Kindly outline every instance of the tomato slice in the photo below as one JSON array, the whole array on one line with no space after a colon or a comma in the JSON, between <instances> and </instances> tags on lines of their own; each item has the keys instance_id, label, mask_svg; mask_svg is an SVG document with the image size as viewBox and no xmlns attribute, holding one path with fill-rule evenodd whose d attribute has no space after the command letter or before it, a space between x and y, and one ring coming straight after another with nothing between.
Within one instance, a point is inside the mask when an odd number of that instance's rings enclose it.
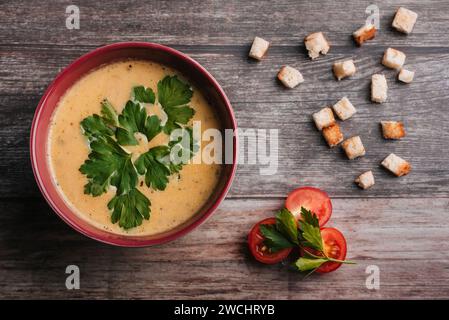
<instances>
[{"instance_id":1,"label":"tomato slice","mask_svg":"<svg viewBox=\"0 0 449 320\"><path fill-rule=\"evenodd\" d=\"M323 191L319 189L312 187L303 187L296 189L289 194L286 201L285 206L298 220L301 216L301 206L315 213L319 221L320 227L324 226L330 218L332 213L332 206L331 201L328 195Z\"/></svg>"},{"instance_id":2,"label":"tomato slice","mask_svg":"<svg viewBox=\"0 0 449 320\"><path fill-rule=\"evenodd\" d=\"M268 218L259 222L253 227L248 236L248 242L249 248L252 254L256 260L265 264L275 264L285 259L291 252L292 248L283 249L276 252L271 252L264 244L264 237L260 231L260 225L271 225L276 224L276 218Z\"/></svg>"},{"instance_id":3,"label":"tomato slice","mask_svg":"<svg viewBox=\"0 0 449 320\"><path fill-rule=\"evenodd\" d=\"M321 235L323 240L324 250L325 254L329 257L339 260L345 260L347 251L347 246L346 241L342 233L338 230L334 228L321 228ZM326 273L334 271L340 267L342 263L334 262L326 262L319 267L315 272L322 273Z\"/></svg>"}]
</instances>

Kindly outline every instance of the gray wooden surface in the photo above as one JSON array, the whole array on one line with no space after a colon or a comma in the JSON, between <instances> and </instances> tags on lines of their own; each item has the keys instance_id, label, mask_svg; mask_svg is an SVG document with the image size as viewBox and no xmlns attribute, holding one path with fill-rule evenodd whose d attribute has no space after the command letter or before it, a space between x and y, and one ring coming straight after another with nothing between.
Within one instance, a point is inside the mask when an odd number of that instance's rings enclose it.
<instances>
[{"instance_id":1,"label":"gray wooden surface","mask_svg":"<svg viewBox=\"0 0 449 320\"><path fill-rule=\"evenodd\" d=\"M77 1L81 14L81 30L66 30L65 9L72 1L1 1L0 9L0 298L273 298L277 299L334 298L449 298L449 116L447 104L449 89L449 1L376 1L381 13L381 29L376 39L361 48L354 47L350 34L365 22L365 9L372 1L218 1ZM214 216L198 229L176 242L153 248L125 249L99 244L76 233L56 217L40 195L31 172L28 147L31 120L40 96L59 70L81 55L101 45L130 40L159 42L183 51L201 63L216 77L227 93L235 110L239 127L279 129L279 167L276 176L260 176L258 165L240 165L231 192ZM327 276L313 276L305 281L282 265L267 267L253 261L246 248L246 234L253 224L281 207L286 193L300 185L314 185L327 191L333 199L334 213L330 223L345 232L349 248L348 256L359 263L355 266L346 266ZM367 150L366 157L350 163L339 149L329 150L309 119L311 113L338 100L346 94L359 111L355 116L341 125L345 136L360 134ZM397 84L394 71L385 69L380 63L383 52L389 45L407 53L406 65L416 72L416 80L410 85ZM302 38L312 31L324 31L333 45L329 54L315 61L307 59ZM389 27L394 13L399 4L418 12L419 17L413 33L406 37ZM411 175L397 179L379 167L379 162L392 151L411 161L413 168ZM388 102L380 106L369 102L370 75L380 71L387 76L390 88ZM305 83L293 90L285 90L274 78L283 63L298 67L305 77ZM391 119L404 121L408 135L401 141L387 142L382 139L378 122ZM358 71L353 78L337 82L330 71L333 61L350 57L355 60ZM265 60L259 64L247 59L247 52L255 34L265 38L273 43ZM75 264L81 268L81 290L68 292L65 288L65 266ZM369 191L359 191L352 181L357 174L366 169L373 169L377 184ZM365 268L369 265L380 266L381 290L367 290Z\"/></svg>"}]
</instances>

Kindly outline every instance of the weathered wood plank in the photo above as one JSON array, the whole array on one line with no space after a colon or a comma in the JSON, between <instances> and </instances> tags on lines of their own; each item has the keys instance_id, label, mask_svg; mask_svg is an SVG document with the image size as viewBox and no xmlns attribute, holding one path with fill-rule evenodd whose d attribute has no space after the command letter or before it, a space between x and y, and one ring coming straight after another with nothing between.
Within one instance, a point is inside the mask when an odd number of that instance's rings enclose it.
<instances>
[{"instance_id":1,"label":"weathered wood plank","mask_svg":"<svg viewBox=\"0 0 449 320\"><path fill-rule=\"evenodd\" d=\"M220 44L245 45L258 33L278 44L299 44L307 33L319 30L326 32L332 44L339 45L352 44L350 34L364 23L367 16L365 10L373 1L334 1L328 0L311 2L282 0L275 3L268 1L222 1L218 0L172 1L139 1L119 0L110 5L86 0L77 2L81 15L80 30L66 30L65 23L67 2L54 0L45 2L17 1L2 4L0 19L2 28L8 32L0 32L0 43L22 43L78 45L102 44L111 42L136 40L153 41L169 44L187 45ZM381 16L381 33L372 43L379 44L391 36L396 45L407 44L411 41L419 41L420 45L433 46L448 46L449 33L447 33L449 4L444 0L433 0L431 4L426 1L412 0L404 1L385 0L377 2ZM395 11L399 5L403 5L419 13L419 18L413 33L407 38L393 31L390 26Z\"/></svg>"},{"instance_id":2,"label":"weathered wood plank","mask_svg":"<svg viewBox=\"0 0 449 320\"><path fill-rule=\"evenodd\" d=\"M407 58L407 66L416 71L416 79L414 83L406 85L396 82L394 71L383 68L379 62L383 50L368 51L355 61L359 69L355 78L336 82L330 70L332 62L344 56L333 54L321 60L310 62L291 51L279 50L270 55L266 60L258 64L250 62L244 57L244 52L235 55L200 53L193 53L192 56L209 68L228 92L235 110L239 127L246 128L279 129L279 158L276 176L260 176L259 170L262 165L241 164L230 197L264 196L269 195L282 197L295 186L310 184L326 189L332 196L349 197L449 196L449 150L443 147L449 140L449 114L442 109L448 99L449 71L440 66L449 64L449 53L424 55L410 53ZM2 148L0 167L3 173L0 180L1 197L22 196L37 196L28 158L28 135L34 109L44 88L54 75L59 66L66 64L67 57L54 50L47 49L39 53L39 60L30 60L35 51L16 52L4 58L9 63L1 86L5 93L0 96L0 104L3 116L0 120L0 141ZM359 112L349 120L341 123L345 136L360 134L368 152L364 158L349 162L339 148L329 150L319 132L315 129L310 117L312 113L326 105L333 104L344 95L348 96ZM295 90L286 90L274 79L280 62L299 66L307 81ZM389 152L394 152L410 161L414 168L408 177L394 178L378 165ZM389 98L387 104L379 105L369 102L370 75L376 72L386 73L389 83ZM379 124L381 120L404 120L408 136L400 141L385 141L381 136ZM364 170L373 169L378 184L368 192L360 191L353 183L353 179ZM39 76L31 79L25 71L29 68L34 68ZM53 65L47 65L46 61L53 61Z\"/></svg>"},{"instance_id":3,"label":"weathered wood plank","mask_svg":"<svg viewBox=\"0 0 449 320\"><path fill-rule=\"evenodd\" d=\"M278 102L305 101L328 101L332 93L344 91L350 93L358 93L363 89L360 99L365 102L369 96L367 89L370 76L377 72L384 72L394 82L395 72L387 69L380 64L384 50L390 45L387 43L380 46L357 48L353 46L343 48L338 52L333 52L313 62L306 57L306 53L289 46L282 46L271 48L266 58L260 63L247 59L248 47L242 46L222 47L206 46L199 48L195 47L174 46L188 54L202 64L214 75L224 88L232 102L264 102L271 100ZM27 47L3 46L0 64L5 67L1 72L2 80L0 87L2 95L41 95L56 74L75 59L95 47L80 48L72 47L67 48L59 46ZM442 85L447 85L448 72L440 67L448 60L449 49L443 48L432 49L411 47L395 47L407 53L406 67L417 71L416 79L412 86L399 86L403 91L390 91L389 103L400 101L400 93L406 90L412 100L419 99L419 94L431 91L433 98L438 98L437 92L446 97ZM300 68L306 80L301 86L293 90L284 89L276 80L276 74L284 63ZM333 62L353 58L358 70L355 76L340 82L336 81L331 71ZM33 69L33 78L28 74ZM410 87L415 88L409 92Z\"/></svg>"},{"instance_id":4,"label":"weathered wood plank","mask_svg":"<svg viewBox=\"0 0 449 320\"><path fill-rule=\"evenodd\" d=\"M183 1L115 1L109 5L86 0L76 1L81 11L81 30L66 30L65 23L67 1L19 1L0 3L0 212L0 298L212 298L295 299L312 298L449 298L448 232L449 186L448 149L449 115L444 109L448 99L449 71L445 67L449 62L449 2L442 0L377 1L381 15L381 30L375 40L357 49L349 35L365 21L365 9L372 1L325 1L306 2L282 0L274 2L229 0ZM275 176L260 176L258 165L241 165L229 196L215 215L197 230L180 240L160 247L132 250L107 246L85 238L73 231L54 215L39 194L32 176L28 152L28 138L32 115L42 93L58 71L74 59L98 46L119 41L152 41L172 46L190 55L206 67L220 82L233 103L239 126L279 129L279 169ZM267 267L254 262L245 246L247 232L255 222L271 214L281 206L286 193L296 185L315 184L333 196L334 214L330 223L345 232L349 246L349 257L359 261L357 266L345 266L335 273L299 282L297 274L281 266ZM345 135L360 134L368 151L366 158L349 162L338 149L329 151L310 120L310 114L346 94L360 111L352 119L341 124ZM406 66L417 72L415 83L405 86L394 81L395 73L379 64L384 49L389 46L403 50L407 55ZM307 59L302 40L306 33L323 30L332 44L331 54L312 62ZM395 10L400 4L420 13L413 34L405 37L391 29L390 23ZM394 152L411 161L414 170L411 175L396 180L377 165L388 152ZM387 104L379 106L369 103L369 78L373 72L384 72L389 80L390 96ZM290 64L299 68L307 81L295 90L284 90L274 78L282 64ZM408 135L403 141L387 142L380 137L379 120L396 119L405 121ZM335 81L330 70L333 61L353 57L359 70L355 77L341 82ZM254 35L262 36L273 42L268 55L261 64L248 60L247 53ZM82 287L81 291L66 291L64 269L69 263L81 267ZM364 169L374 169L377 185L368 192L358 190L351 181ZM381 269L381 289L373 292L365 288L365 268L373 263Z\"/></svg>"},{"instance_id":5,"label":"weathered wood plank","mask_svg":"<svg viewBox=\"0 0 449 320\"><path fill-rule=\"evenodd\" d=\"M172 243L156 247L131 250L103 245L77 234L55 216L42 200L25 202L5 201L0 202L0 211L9 213L0 217L0 224L8 228L0 228L0 297L5 298L59 298L63 297L84 298L190 298L194 299L221 298L265 299L372 298L449 298L449 245L447 241L449 199L422 199L333 199L334 212L329 225L339 228L346 236L348 243L348 257L357 261L356 266L344 266L333 274L316 276L302 282L298 274L281 265L269 267L256 263L249 255L246 245L246 236L252 225L259 220L270 215L282 205L282 200L226 200L214 216L192 233ZM79 265L81 272L81 291L67 291L65 287L65 267L69 264ZM380 290L372 291L365 288L365 268L369 265L377 265L380 269Z\"/></svg>"}]
</instances>

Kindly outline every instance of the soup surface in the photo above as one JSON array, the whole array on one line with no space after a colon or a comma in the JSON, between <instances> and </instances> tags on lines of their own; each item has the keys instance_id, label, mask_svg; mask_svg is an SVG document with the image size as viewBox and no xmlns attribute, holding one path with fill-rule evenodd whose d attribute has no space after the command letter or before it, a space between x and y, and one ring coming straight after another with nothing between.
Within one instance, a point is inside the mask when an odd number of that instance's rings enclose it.
<instances>
[{"instance_id":1,"label":"soup surface","mask_svg":"<svg viewBox=\"0 0 449 320\"><path fill-rule=\"evenodd\" d=\"M139 176L138 188L151 202L151 216L139 226L126 230L111 222L111 212L107 207L108 202L114 197L115 191L113 187L97 198L83 192L87 179L78 169L88 157L90 151L86 137L82 133L80 122L85 118L93 114L100 114L101 102L106 97L120 114L129 98L132 87L141 85L152 88L157 93L157 82L168 75L177 75L174 70L154 62L133 60L118 62L103 66L89 73L72 86L61 99L52 118L47 149L48 159L53 175L54 182L68 204L80 216L96 226L114 233L132 235L152 235L170 230L186 221L198 212L212 194L219 180L221 168L220 164L190 163L185 165L179 173L171 175L165 191L156 191L146 186L143 177ZM199 90L193 87L193 94L190 105L195 111L192 121L201 121L201 131L211 128L220 129L220 124L213 110ZM149 142L137 135L139 145L122 147L133 155L133 160L151 147L169 143L169 135L160 133ZM147 114L157 114L164 122L164 114L159 105L145 104ZM193 157L201 157L200 152Z\"/></svg>"}]
</instances>

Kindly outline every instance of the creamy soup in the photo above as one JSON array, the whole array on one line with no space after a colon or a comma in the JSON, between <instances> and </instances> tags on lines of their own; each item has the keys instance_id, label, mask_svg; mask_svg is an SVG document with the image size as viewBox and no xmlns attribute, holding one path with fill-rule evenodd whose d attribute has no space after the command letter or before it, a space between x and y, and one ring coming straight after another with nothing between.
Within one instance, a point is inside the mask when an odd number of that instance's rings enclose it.
<instances>
[{"instance_id":1,"label":"creamy soup","mask_svg":"<svg viewBox=\"0 0 449 320\"><path fill-rule=\"evenodd\" d=\"M80 122L85 118L93 114L100 114L101 102L106 97L120 114L130 96L131 88L140 85L151 88L157 93L157 82L166 76L177 74L174 70L156 63L132 60L113 63L99 68L89 73L72 86L61 99L52 118L48 144L48 159L53 174L54 182L70 207L80 216L96 226L117 234L140 235L152 235L170 230L186 221L199 211L211 195L219 180L221 168L219 164L192 163L186 164L178 174L170 175L165 191L156 191L146 186L143 177L139 176L138 188L151 202L151 216L139 226L125 230L118 225L111 222L111 212L107 207L108 202L114 197L115 191L113 187L97 198L83 192L88 179L78 170L88 157L90 151L88 142L81 129ZM210 128L220 128L220 124L213 110L199 90L193 88L193 96L189 105L196 111L193 120L201 121L201 131ZM160 133L148 143L137 136L140 145L122 147L127 151L137 156L152 147L168 143L169 137L165 133ZM147 113L159 115L163 122L164 115L159 105L145 105ZM201 157L198 152L194 157Z\"/></svg>"}]
</instances>

